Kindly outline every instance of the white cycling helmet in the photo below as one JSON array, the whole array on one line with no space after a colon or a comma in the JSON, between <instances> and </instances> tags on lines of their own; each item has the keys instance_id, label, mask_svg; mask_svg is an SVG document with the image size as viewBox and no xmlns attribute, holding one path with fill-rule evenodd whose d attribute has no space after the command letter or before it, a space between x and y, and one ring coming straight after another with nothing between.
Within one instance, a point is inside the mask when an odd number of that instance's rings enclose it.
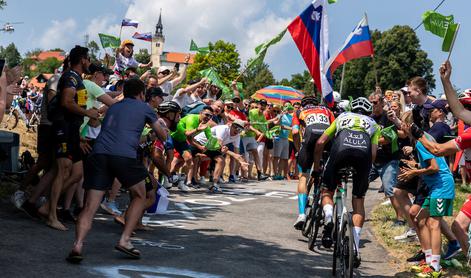
<instances>
[{"instance_id":1,"label":"white cycling helmet","mask_svg":"<svg viewBox=\"0 0 471 278\"><path fill-rule=\"evenodd\" d=\"M355 113L368 114L370 114L372 111L372 105L369 101L369 100L364 97L359 97L352 101L351 106L351 111Z\"/></svg>"},{"instance_id":2,"label":"white cycling helmet","mask_svg":"<svg viewBox=\"0 0 471 278\"><path fill-rule=\"evenodd\" d=\"M335 91L333 91L333 94L334 102L337 103L341 102L341 96L339 92Z\"/></svg>"}]
</instances>

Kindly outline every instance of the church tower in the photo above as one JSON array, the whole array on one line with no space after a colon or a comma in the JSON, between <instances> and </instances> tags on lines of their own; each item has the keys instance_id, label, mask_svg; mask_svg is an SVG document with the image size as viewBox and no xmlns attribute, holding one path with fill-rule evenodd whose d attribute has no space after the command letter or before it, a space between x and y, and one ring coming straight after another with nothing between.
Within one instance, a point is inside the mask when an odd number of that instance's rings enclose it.
<instances>
[{"instance_id":1,"label":"church tower","mask_svg":"<svg viewBox=\"0 0 471 278\"><path fill-rule=\"evenodd\" d=\"M153 63L153 67L160 67L161 63L160 58L163 52L163 48L165 40L165 38L163 34L163 28L161 14L161 10L158 21L156 25L156 29L152 39L152 47L151 60Z\"/></svg>"}]
</instances>

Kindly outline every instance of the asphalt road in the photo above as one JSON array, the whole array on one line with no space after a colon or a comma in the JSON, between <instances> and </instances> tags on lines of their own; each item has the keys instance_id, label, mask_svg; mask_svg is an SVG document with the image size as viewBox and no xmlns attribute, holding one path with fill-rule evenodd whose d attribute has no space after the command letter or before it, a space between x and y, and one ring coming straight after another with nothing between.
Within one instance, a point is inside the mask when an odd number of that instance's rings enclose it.
<instances>
[{"instance_id":1,"label":"asphalt road","mask_svg":"<svg viewBox=\"0 0 471 278\"><path fill-rule=\"evenodd\" d=\"M0 277L188 277L331 277L331 251L317 247L314 252L308 251L306 239L291 226L297 216L296 183L272 181L254 184L226 185L224 194L212 195L200 190L185 195L171 189L171 201L168 215L153 215L145 219L154 231L138 232L133 242L142 253L141 260L130 260L114 249L122 228L113 222L111 217L100 211L84 246L84 260L81 265L71 265L64 261L74 239L73 225L68 225L71 230L64 232L52 230L39 221L33 221L8 203L0 204ZM395 266L390 264L387 252L377 244L368 228L368 220L362 236L362 263L356 276L369 277L393 277ZM367 196L368 210L380 201L382 196L377 193L378 183L373 183Z\"/></svg>"}]
</instances>

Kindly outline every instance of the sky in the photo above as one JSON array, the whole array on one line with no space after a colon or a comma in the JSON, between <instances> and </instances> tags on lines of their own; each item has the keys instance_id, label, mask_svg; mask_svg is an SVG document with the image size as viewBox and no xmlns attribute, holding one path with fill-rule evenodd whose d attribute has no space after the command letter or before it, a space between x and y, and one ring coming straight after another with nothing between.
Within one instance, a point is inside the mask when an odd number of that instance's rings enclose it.
<instances>
[{"instance_id":1,"label":"sky","mask_svg":"<svg viewBox=\"0 0 471 278\"><path fill-rule=\"evenodd\" d=\"M235 43L240 54L243 63L254 54L255 47L275 36L309 5L310 0L114 0L83 0L79 1L61 0L7 0L6 8L0 11L0 20L4 22L25 22L15 26L16 30L12 33L0 33L0 45L6 46L13 41L22 54L35 48L48 49L55 48L70 49L76 44L84 44L86 34L93 40L99 42L97 34L104 33L118 36L122 18L130 18L140 22L138 29L127 27L122 30L122 39L130 38L134 32L154 32L160 10L162 10L163 31L166 38L164 51L187 52L192 38L200 46L204 46L210 41L221 39ZM400 0L390 1L368 0L338 0L337 4L328 5L330 52L335 52L366 12L371 30L376 29L383 31L389 29L395 25L408 25L414 28L421 22L421 16L424 12L435 8L441 0ZM446 0L437 11L445 15L453 14L456 22L461 23L460 31L450 60L453 66L452 82L460 89L471 88L471 81L467 71L471 56L465 52L465 45L471 45L471 18L469 14L471 7L471 1L461 0ZM288 31L282 41L270 48L265 60L277 79L288 78L293 74L301 72L307 69L303 60ZM441 52L441 39L424 30L423 26L416 31L422 48L433 62L437 88L433 93L441 95L442 89L439 81L438 68L447 57L447 53ZM137 41L136 48L150 48L150 43Z\"/></svg>"}]
</instances>

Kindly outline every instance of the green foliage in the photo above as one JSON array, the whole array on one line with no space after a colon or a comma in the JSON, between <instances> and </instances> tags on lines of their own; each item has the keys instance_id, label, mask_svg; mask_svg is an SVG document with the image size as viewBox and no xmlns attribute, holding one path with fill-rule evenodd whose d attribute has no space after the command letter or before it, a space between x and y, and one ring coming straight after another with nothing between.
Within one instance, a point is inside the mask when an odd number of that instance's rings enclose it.
<instances>
[{"instance_id":1,"label":"green foliage","mask_svg":"<svg viewBox=\"0 0 471 278\"><path fill-rule=\"evenodd\" d=\"M241 81L244 86L243 95L244 99L249 97L253 94L258 90L267 86L275 84L275 80L273 74L270 70L268 64L262 63L261 65L253 67L247 70L242 77ZM251 63L249 60L247 64Z\"/></svg>"},{"instance_id":2,"label":"green foliage","mask_svg":"<svg viewBox=\"0 0 471 278\"><path fill-rule=\"evenodd\" d=\"M43 50L39 48L38 48L31 50L25 53L25 56L26 58L39 55L39 52L40 54Z\"/></svg>"},{"instance_id":3,"label":"green foliage","mask_svg":"<svg viewBox=\"0 0 471 278\"><path fill-rule=\"evenodd\" d=\"M223 82L228 85L239 75L240 63L240 59L239 54L236 49L236 44L231 43L219 40L214 43L209 43L210 52L206 55L199 53L197 53L194 59L194 64L188 67L187 74L187 80L190 80L201 77L199 71L212 67L216 70Z\"/></svg>"},{"instance_id":4,"label":"green foliage","mask_svg":"<svg viewBox=\"0 0 471 278\"><path fill-rule=\"evenodd\" d=\"M88 43L87 48L89 48L89 52L90 56L92 62L97 63L95 62L100 62L97 56L100 50L100 48L98 44L94 41L93 40Z\"/></svg>"},{"instance_id":5,"label":"green foliage","mask_svg":"<svg viewBox=\"0 0 471 278\"><path fill-rule=\"evenodd\" d=\"M138 61L140 63L145 64L149 63L151 56L148 51L148 49L139 49L139 51L133 55L137 62Z\"/></svg>"},{"instance_id":6,"label":"green foliage","mask_svg":"<svg viewBox=\"0 0 471 278\"><path fill-rule=\"evenodd\" d=\"M35 70L35 76L36 74L45 73L54 73L55 69L59 68L62 64L62 62L57 59L53 57L50 57L41 62L37 64L37 68Z\"/></svg>"},{"instance_id":7,"label":"green foliage","mask_svg":"<svg viewBox=\"0 0 471 278\"><path fill-rule=\"evenodd\" d=\"M14 43L10 43L6 48L0 47L0 58L5 59L9 68L12 68L20 64L21 64L22 59L20 54Z\"/></svg>"},{"instance_id":8,"label":"green foliage","mask_svg":"<svg viewBox=\"0 0 471 278\"><path fill-rule=\"evenodd\" d=\"M0 0L0 9L4 9L4 8L7 4L6 0Z\"/></svg>"},{"instance_id":9,"label":"green foliage","mask_svg":"<svg viewBox=\"0 0 471 278\"><path fill-rule=\"evenodd\" d=\"M435 88L435 80L433 76L433 64L431 60L427 58L427 53L421 50L420 42L414 31L408 26L395 26L389 30L382 32L376 30L372 32L372 39L375 52L374 60L376 65L378 77L378 82L383 91L390 89L394 90L400 88L405 85L406 81L415 76L422 76L427 80L430 89ZM366 95L373 91L376 85L373 61L371 58L362 58L351 61L346 64L343 93L343 99L347 96L357 97ZM340 66L334 74L334 90L339 90L341 77L342 68Z\"/></svg>"}]
</instances>

